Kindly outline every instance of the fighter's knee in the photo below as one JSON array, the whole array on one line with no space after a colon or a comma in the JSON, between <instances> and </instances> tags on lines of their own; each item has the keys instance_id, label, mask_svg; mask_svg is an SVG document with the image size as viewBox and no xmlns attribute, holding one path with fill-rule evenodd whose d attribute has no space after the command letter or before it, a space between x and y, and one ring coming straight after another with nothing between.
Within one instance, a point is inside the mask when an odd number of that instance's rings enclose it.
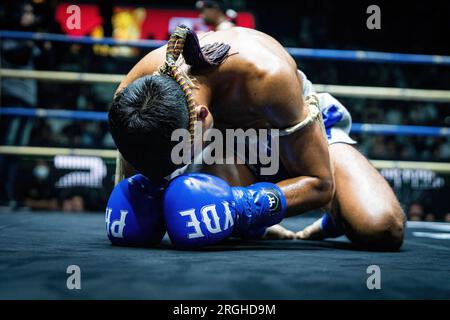
<instances>
[{"instance_id":1,"label":"fighter's knee","mask_svg":"<svg viewBox=\"0 0 450 320\"><path fill-rule=\"evenodd\" d=\"M389 229L391 238L391 244L390 249L394 251L399 250L403 243L405 227L406 223L406 216L399 204L398 207L393 212L390 219L391 221Z\"/></svg>"},{"instance_id":2,"label":"fighter's knee","mask_svg":"<svg viewBox=\"0 0 450 320\"><path fill-rule=\"evenodd\" d=\"M379 249L383 250L392 251L397 251L401 246L403 242L404 230L404 220L399 216L403 214L400 208L400 212L394 211L385 213L384 217L377 223L373 227L372 231L374 234L374 239L378 241L376 241L376 245Z\"/></svg>"},{"instance_id":3,"label":"fighter's knee","mask_svg":"<svg viewBox=\"0 0 450 320\"><path fill-rule=\"evenodd\" d=\"M396 205L379 212L375 213L365 221L362 232L358 235L356 235L355 239L357 243L368 249L387 251L395 251L399 250L403 243L405 222L405 216L400 206Z\"/></svg>"}]
</instances>

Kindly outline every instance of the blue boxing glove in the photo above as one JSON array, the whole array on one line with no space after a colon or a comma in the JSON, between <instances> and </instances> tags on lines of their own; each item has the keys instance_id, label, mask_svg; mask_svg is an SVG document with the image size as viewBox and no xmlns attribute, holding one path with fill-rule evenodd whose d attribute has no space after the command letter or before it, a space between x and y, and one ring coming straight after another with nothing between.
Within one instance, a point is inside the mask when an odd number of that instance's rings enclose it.
<instances>
[{"instance_id":1,"label":"blue boxing glove","mask_svg":"<svg viewBox=\"0 0 450 320\"><path fill-rule=\"evenodd\" d=\"M165 219L169 236L174 245L179 248L196 248L217 243L231 235L240 235L251 234L251 230L262 229L280 222L286 214L286 201L279 187L271 183L257 183L248 187L231 187L223 180L214 176L198 173L180 175L171 182L164 193L163 206Z\"/></svg>"},{"instance_id":2,"label":"blue boxing glove","mask_svg":"<svg viewBox=\"0 0 450 320\"><path fill-rule=\"evenodd\" d=\"M156 245L160 243L166 231L162 207L161 196L163 191L161 187L153 184L144 175L138 174L126 179L125 179L115 186L109 198L106 210L106 227L108 237L112 244L116 245L133 246L149 246Z\"/></svg>"},{"instance_id":3,"label":"blue boxing glove","mask_svg":"<svg viewBox=\"0 0 450 320\"><path fill-rule=\"evenodd\" d=\"M235 208L237 213L236 218L236 224L234 233L241 236L247 236L253 237L260 233L264 233L262 230L278 223L286 216L286 200L280 188L276 184L265 182L260 182L247 187L231 187L235 201Z\"/></svg>"}]
</instances>

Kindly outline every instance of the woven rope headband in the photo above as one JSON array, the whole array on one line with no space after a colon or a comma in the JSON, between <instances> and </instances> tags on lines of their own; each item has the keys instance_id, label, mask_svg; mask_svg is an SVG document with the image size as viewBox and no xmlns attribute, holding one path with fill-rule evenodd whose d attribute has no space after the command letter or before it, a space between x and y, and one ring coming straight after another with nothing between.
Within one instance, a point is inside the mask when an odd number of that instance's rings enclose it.
<instances>
[{"instance_id":1,"label":"woven rope headband","mask_svg":"<svg viewBox=\"0 0 450 320\"><path fill-rule=\"evenodd\" d=\"M176 62L183 51L189 29L183 26L179 26L171 35L167 45L166 54L166 61L159 69L159 74L166 74L173 78L179 85L183 91L187 102L189 114L189 130L192 140L194 137L194 129L196 117L195 110L196 103L195 103L190 85L186 79L182 76L181 70L177 67Z\"/></svg>"},{"instance_id":2,"label":"woven rope headband","mask_svg":"<svg viewBox=\"0 0 450 320\"><path fill-rule=\"evenodd\" d=\"M193 97L190 81L176 63L181 54L182 54L187 64L194 68L205 68L218 66L227 58L230 47L228 44L220 43L213 43L200 47L199 41L197 36L194 32L184 25L179 25L171 35L168 42L166 52L166 60L156 73L165 74L173 78L179 85L183 91L187 102L189 115L189 130L192 142L194 137L194 131L196 118L195 109L196 103Z\"/></svg>"}]
</instances>

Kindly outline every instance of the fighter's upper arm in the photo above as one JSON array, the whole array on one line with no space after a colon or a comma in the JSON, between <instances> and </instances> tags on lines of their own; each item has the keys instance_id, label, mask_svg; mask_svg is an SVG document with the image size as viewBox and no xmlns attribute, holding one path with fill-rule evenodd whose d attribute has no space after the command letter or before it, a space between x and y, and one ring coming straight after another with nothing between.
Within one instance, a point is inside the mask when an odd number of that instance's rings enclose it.
<instances>
[{"instance_id":1,"label":"fighter's upper arm","mask_svg":"<svg viewBox=\"0 0 450 320\"><path fill-rule=\"evenodd\" d=\"M300 122L305 116L304 103L302 93L300 89L301 85L300 80L295 72L288 66L278 66L262 72L260 76L254 78L252 91L255 92L255 97L253 98L260 111L273 127L278 128L284 128L292 126Z\"/></svg>"},{"instance_id":2,"label":"fighter's upper arm","mask_svg":"<svg viewBox=\"0 0 450 320\"><path fill-rule=\"evenodd\" d=\"M321 128L318 122L314 122L314 124L304 128L288 136L280 137L280 153L281 159L287 170L292 174L296 176L309 176L327 179L332 179L330 160L328 150L328 144ZM301 81L297 74L296 70L291 70L280 72L268 77L261 85L265 87L261 96L261 102L266 105L261 109L268 122L275 128L281 129L289 127L299 123L307 116L308 110L304 104L304 100L301 88Z\"/></svg>"}]
</instances>

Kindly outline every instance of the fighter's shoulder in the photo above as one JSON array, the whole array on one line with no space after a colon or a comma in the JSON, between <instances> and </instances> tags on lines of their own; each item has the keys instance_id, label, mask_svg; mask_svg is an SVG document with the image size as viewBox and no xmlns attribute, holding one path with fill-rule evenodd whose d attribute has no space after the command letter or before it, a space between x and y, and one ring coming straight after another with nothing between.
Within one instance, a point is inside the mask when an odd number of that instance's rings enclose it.
<instances>
[{"instance_id":1,"label":"fighter's shoulder","mask_svg":"<svg viewBox=\"0 0 450 320\"><path fill-rule=\"evenodd\" d=\"M274 125L281 126L287 126L300 117L302 102L302 96L300 88L300 80L298 75L296 63L292 58L285 50L280 43L271 37L261 32L247 32L243 29L244 33L243 37L247 41L241 41L238 45L230 47L239 53L234 61L236 70L241 70L244 77L247 91L250 95L253 106L259 110L264 114L266 113L273 118ZM273 109L276 109L277 117L273 116Z\"/></svg>"},{"instance_id":2,"label":"fighter's shoulder","mask_svg":"<svg viewBox=\"0 0 450 320\"><path fill-rule=\"evenodd\" d=\"M279 128L287 127L297 123L300 118L303 111L303 100L300 88L300 84L296 72L287 67L283 66L276 69L272 69L263 73L259 80L252 80L249 85L249 89L252 93L252 100L254 107L274 125Z\"/></svg>"},{"instance_id":3,"label":"fighter's shoulder","mask_svg":"<svg viewBox=\"0 0 450 320\"><path fill-rule=\"evenodd\" d=\"M224 42L230 44L230 53L233 61L250 63L259 69L264 70L271 71L274 63L278 65L283 64L285 61L286 53L281 45L274 39L268 35L259 31L251 29L239 27L235 27L231 29L222 31L216 35L220 42Z\"/></svg>"},{"instance_id":4,"label":"fighter's shoulder","mask_svg":"<svg viewBox=\"0 0 450 320\"><path fill-rule=\"evenodd\" d=\"M259 102L264 105L270 102L274 97L273 92L283 92L286 94L290 93L292 86L298 81L296 72L296 68L291 65L278 56L267 55L266 57L258 56L248 62L249 68L246 78L247 80L247 85L253 92L257 92L259 99L255 96L255 102L261 101Z\"/></svg>"},{"instance_id":5,"label":"fighter's shoulder","mask_svg":"<svg viewBox=\"0 0 450 320\"><path fill-rule=\"evenodd\" d=\"M126 86L135 80L143 76L151 74L157 70L159 66L163 63L165 55L166 46L165 45L161 47L151 51L138 62L129 72L122 81L117 90L117 93L122 88Z\"/></svg>"}]
</instances>

